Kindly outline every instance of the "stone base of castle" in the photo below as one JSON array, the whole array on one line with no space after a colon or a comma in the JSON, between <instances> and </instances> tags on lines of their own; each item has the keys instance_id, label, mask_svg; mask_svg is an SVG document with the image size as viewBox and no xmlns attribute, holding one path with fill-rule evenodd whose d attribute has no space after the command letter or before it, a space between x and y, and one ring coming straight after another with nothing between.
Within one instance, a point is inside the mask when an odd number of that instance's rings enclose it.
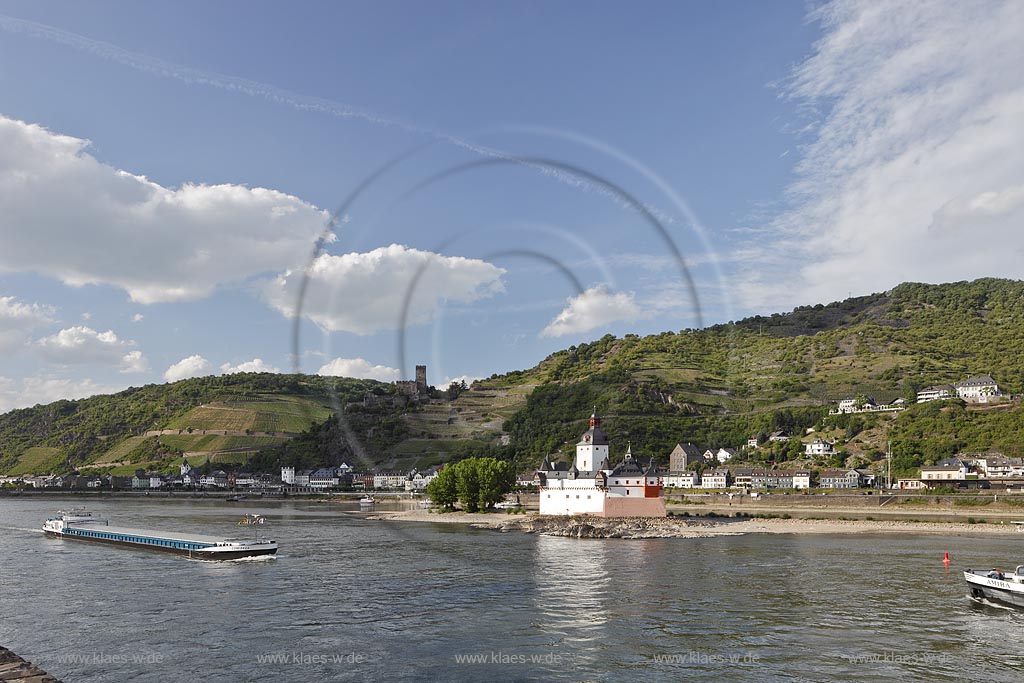
<instances>
[{"instance_id":1,"label":"stone base of castle","mask_svg":"<svg viewBox=\"0 0 1024 683\"><path fill-rule=\"evenodd\" d=\"M607 497L602 517L666 517L665 499L661 497L653 498L641 498Z\"/></svg>"}]
</instances>

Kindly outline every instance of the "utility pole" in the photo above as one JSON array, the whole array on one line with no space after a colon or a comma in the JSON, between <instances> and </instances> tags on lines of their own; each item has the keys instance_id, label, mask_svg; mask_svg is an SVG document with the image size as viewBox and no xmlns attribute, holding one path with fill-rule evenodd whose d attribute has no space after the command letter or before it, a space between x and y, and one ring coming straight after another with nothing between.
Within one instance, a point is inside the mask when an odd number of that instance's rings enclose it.
<instances>
[{"instance_id":1,"label":"utility pole","mask_svg":"<svg viewBox=\"0 0 1024 683\"><path fill-rule=\"evenodd\" d=\"M888 441L887 452L887 487L890 492L892 488L891 483L891 441Z\"/></svg>"}]
</instances>

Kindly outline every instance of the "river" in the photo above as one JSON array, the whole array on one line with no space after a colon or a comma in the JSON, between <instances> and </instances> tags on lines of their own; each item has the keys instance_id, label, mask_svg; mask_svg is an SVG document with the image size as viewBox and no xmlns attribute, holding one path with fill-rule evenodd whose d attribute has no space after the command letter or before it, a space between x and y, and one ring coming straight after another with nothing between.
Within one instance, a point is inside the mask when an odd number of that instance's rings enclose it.
<instances>
[{"instance_id":1,"label":"river","mask_svg":"<svg viewBox=\"0 0 1024 683\"><path fill-rule=\"evenodd\" d=\"M1021 537L944 538L932 535L752 535L697 539L581 540L479 530L457 525L368 521L350 504L127 499L96 501L89 508L117 525L231 536L243 512L264 513L270 524L262 531L282 545L277 558L211 563L151 552L47 538L37 529L68 498L0 497L0 642L64 681L168 682L194 680L255 681L681 681L1019 681L1024 665L1024 613L974 603L967 595L959 569L970 566L1011 568L1024 560ZM954 562L947 570L940 561L947 550Z\"/></svg>"}]
</instances>

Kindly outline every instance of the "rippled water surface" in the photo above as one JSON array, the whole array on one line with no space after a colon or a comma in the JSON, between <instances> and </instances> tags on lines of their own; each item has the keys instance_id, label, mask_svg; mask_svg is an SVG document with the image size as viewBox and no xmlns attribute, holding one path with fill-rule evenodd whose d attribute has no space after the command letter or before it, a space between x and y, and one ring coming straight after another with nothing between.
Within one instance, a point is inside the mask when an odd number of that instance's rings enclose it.
<instances>
[{"instance_id":1,"label":"rippled water surface","mask_svg":"<svg viewBox=\"0 0 1024 683\"><path fill-rule=\"evenodd\" d=\"M1024 667L1024 613L975 604L968 598L958 569L969 566L1010 568L1024 561L1024 537L948 538L921 535L738 536L710 539L578 540L476 530L457 525L372 522L362 518L355 507L336 504L125 500L98 501L90 508L119 525L228 536L243 511L264 513L273 525L264 530L282 545L277 559L210 563L156 553L46 538L37 528L68 499L0 498L0 642L65 681L185 681L216 677L225 681L408 680L437 681L595 680L602 681L752 680L757 681L1020 681ZM940 563L945 550L955 560L948 571Z\"/></svg>"}]
</instances>

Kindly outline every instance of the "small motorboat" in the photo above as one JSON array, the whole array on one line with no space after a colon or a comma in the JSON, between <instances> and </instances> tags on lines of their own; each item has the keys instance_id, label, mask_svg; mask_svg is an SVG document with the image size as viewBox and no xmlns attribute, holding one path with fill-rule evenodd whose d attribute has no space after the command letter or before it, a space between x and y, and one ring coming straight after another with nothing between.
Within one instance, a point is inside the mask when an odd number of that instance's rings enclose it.
<instances>
[{"instance_id":1,"label":"small motorboat","mask_svg":"<svg viewBox=\"0 0 1024 683\"><path fill-rule=\"evenodd\" d=\"M238 502L246 499L247 498L243 495L237 495L235 496L227 497L226 502Z\"/></svg>"},{"instance_id":2,"label":"small motorboat","mask_svg":"<svg viewBox=\"0 0 1024 683\"><path fill-rule=\"evenodd\" d=\"M968 569L964 571L964 577L967 582L970 596L976 599L986 599L1003 604L1018 607L1024 607L1024 565L1018 565L1013 572L1004 572L998 569L984 570L976 570Z\"/></svg>"},{"instance_id":3,"label":"small motorboat","mask_svg":"<svg viewBox=\"0 0 1024 683\"><path fill-rule=\"evenodd\" d=\"M358 501L361 506L370 506L375 504L375 499L371 496L365 496Z\"/></svg>"}]
</instances>

